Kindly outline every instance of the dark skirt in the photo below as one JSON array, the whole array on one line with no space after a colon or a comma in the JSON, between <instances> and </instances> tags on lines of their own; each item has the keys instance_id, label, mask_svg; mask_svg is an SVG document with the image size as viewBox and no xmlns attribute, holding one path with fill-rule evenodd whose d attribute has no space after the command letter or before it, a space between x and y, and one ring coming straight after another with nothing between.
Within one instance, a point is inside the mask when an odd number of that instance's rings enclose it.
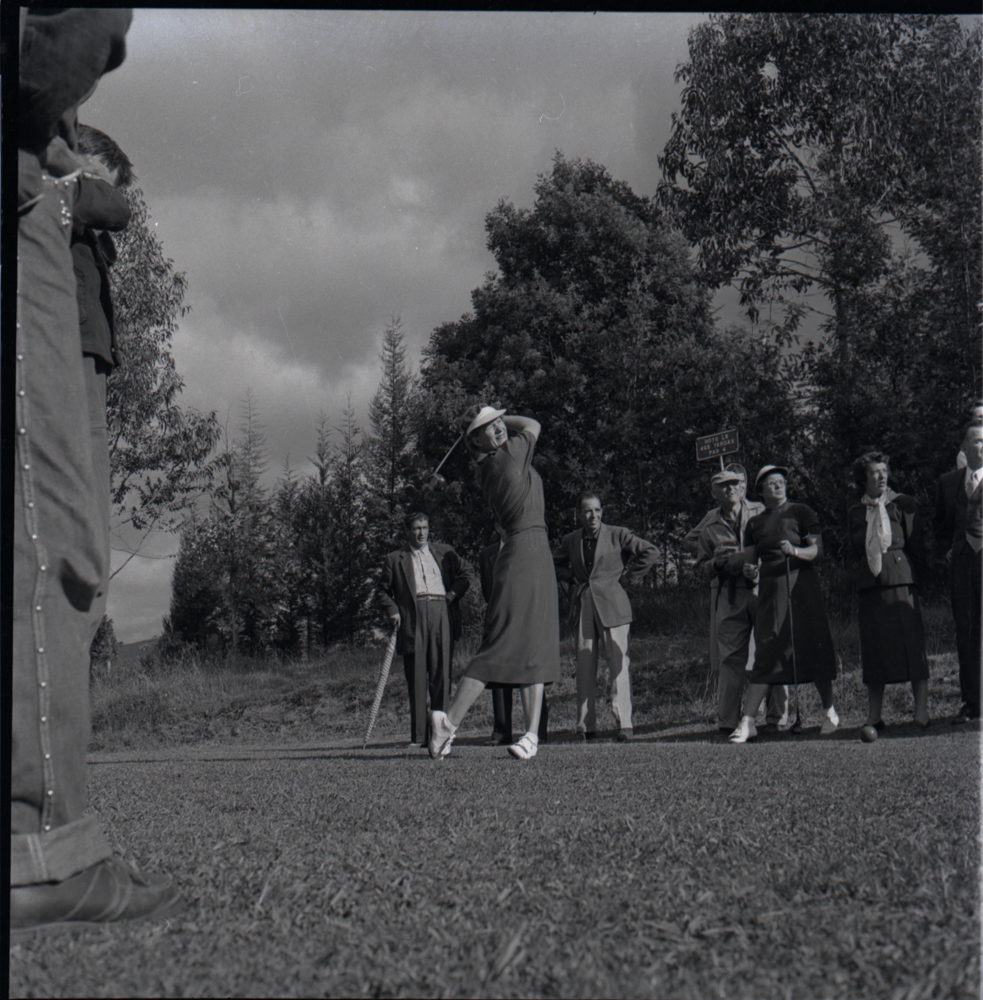
<instances>
[{"instance_id":1,"label":"dark skirt","mask_svg":"<svg viewBox=\"0 0 983 1000\"><path fill-rule=\"evenodd\" d=\"M929 672L919 600L916 590L909 586L876 587L859 591L859 627L863 683L867 685L880 685L928 680Z\"/></svg>"},{"instance_id":2,"label":"dark skirt","mask_svg":"<svg viewBox=\"0 0 983 1000\"><path fill-rule=\"evenodd\" d=\"M763 565L759 582L759 602L755 622L755 658L750 680L756 684L784 684L805 683L836 679L837 663L831 635L826 617L818 578L809 563L792 559L791 582L791 614L789 614L789 590L783 562ZM795 641L793 662L792 634Z\"/></svg>"},{"instance_id":3,"label":"dark skirt","mask_svg":"<svg viewBox=\"0 0 983 1000\"><path fill-rule=\"evenodd\" d=\"M553 561L545 528L529 528L509 536L497 557L487 611L482 644L466 671L465 676L496 684L524 685L558 682L560 677L559 630L557 585Z\"/></svg>"}]
</instances>

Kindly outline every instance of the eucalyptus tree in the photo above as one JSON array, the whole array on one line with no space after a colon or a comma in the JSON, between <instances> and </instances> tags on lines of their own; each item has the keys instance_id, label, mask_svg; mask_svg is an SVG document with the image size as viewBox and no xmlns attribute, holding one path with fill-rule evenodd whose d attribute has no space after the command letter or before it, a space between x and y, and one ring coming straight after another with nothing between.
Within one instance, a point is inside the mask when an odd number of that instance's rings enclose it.
<instances>
[{"instance_id":1,"label":"eucalyptus tree","mask_svg":"<svg viewBox=\"0 0 983 1000\"><path fill-rule=\"evenodd\" d=\"M698 264L710 286L735 285L748 316L784 346L794 344L806 313L818 313L820 335L793 363L811 422L813 488L826 491L829 507L845 488L842 467L859 448L889 440L921 490L947 465L932 441L939 428L954 424L968 401L980 393L981 226L979 188L981 169L981 33L969 33L953 17L901 15L756 13L713 15L690 33L689 60L675 74L683 86L669 141L659 159L664 176L657 197L684 235L698 247Z\"/></svg>"}]
</instances>

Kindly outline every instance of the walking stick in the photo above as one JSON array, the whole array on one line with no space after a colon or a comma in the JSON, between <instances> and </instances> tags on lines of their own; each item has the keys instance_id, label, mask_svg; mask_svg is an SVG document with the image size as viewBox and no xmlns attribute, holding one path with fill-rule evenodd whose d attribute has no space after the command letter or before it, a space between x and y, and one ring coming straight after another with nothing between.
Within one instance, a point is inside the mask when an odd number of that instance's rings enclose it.
<instances>
[{"instance_id":1,"label":"walking stick","mask_svg":"<svg viewBox=\"0 0 983 1000\"><path fill-rule=\"evenodd\" d=\"M785 572L787 585L788 603L788 609L791 637L793 676L795 691L795 697L796 719L790 730L794 734L800 733L802 728L799 706L799 688L797 678L796 657L794 633L794 619L792 605L790 574L790 560L787 554L785 560Z\"/></svg>"},{"instance_id":2,"label":"walking stick","mask_svg":"<svg viewBox=\"0 0 983 1000\"><path fill-rule=\"evenodd\" d=\"M389 675L395 652L398 629L395 625L388 642L385 655L375 693L363 741L363 749L365 748L376 720Z\"/></svg>"}]
</instances>

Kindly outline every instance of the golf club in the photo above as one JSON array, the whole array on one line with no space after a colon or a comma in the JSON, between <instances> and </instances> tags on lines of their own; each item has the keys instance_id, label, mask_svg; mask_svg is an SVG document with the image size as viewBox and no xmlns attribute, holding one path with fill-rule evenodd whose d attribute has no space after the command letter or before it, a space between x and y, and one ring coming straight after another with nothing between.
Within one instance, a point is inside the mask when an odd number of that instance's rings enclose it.
<instances>
[{"instance_id":1,"label":"golf club","mask_svg":"<svg viewBox=\"0 0 983 1000\"><path fill-rule=\"evenodd\" d=\"M441 461L427 479L425 486L426 489L433 489L438 485L447 482L444 477L439 475L439 470L445 463L459 443L464 438L465 432L462 432Z\"/></svg>"},{"instance_id":2,"label":"golf club","mask_svg":"<svg viewBox=\"0 0 983 1000\"><path fill-rule=\"evenodd\" d=\"M790 566L789 555L785 556L785 572L787 585L788 603L788 609L791 639L792 655L793 677L795 689L795 697L796 719L790 730L794 734L800 733L802 728L799 706L799 691L797 677L794 631L794 620L792 606L790 575Z\"/></svg>"}]
</instances>

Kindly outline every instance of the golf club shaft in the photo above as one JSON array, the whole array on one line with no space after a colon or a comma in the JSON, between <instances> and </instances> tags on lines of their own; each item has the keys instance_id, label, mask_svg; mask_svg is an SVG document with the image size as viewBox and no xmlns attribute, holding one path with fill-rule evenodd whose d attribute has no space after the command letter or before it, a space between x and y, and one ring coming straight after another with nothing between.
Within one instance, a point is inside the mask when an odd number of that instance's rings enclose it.
<instances>
[{"instance_id":1,"label":"golf club shaft","mask_svg":"<svg viewBox=\"0 0 983 1000\"><path fill-rule=\"evenodd\" d=\"M441 461L431 474L431 477L436 476L441 468L445 463L464 436L464 432L462 432Z\"/></svg>"},{"instance_id":2,"label":"golf club shaft","mask_svg":"<svg viewBox=\"0 0 983 1000\"><path fill-rule=\"evenodd\" d=\"M792 607L792 603L790 573L790 558L786 554L785 561L785 571L787 587L788 609L792 653L793 679L795 688L796 710L796 720L795 727L800 727L801 723L799 709L799 690L797 678L797 672L794 630L794 619Z\"/></svg>"}]
</instances>

